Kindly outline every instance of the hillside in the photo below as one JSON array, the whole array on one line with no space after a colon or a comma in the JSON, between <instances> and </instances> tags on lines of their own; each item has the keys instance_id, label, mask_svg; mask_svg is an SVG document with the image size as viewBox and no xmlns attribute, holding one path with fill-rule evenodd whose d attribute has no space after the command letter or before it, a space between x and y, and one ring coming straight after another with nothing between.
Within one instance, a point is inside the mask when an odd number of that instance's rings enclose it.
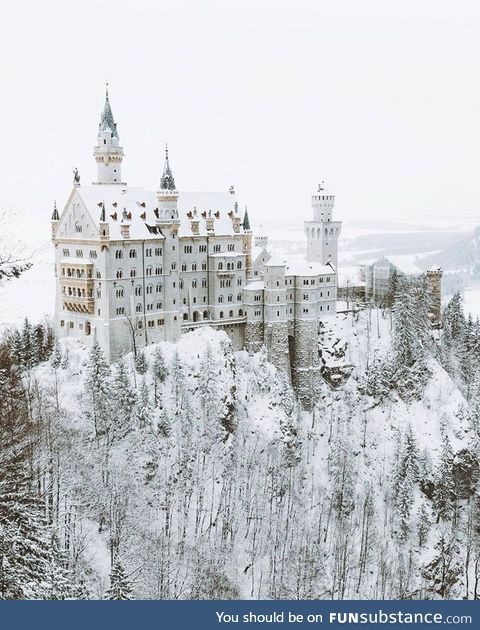
<instances>
[{"instance_id":1,"label":"hillside","mask_svg":"<svg viewBox=\"0 0 480 630\"><path fill-rule=\"evenodd\" d=\"M44 485L51 490L52 518L74 582L82 585L85 598L105 598L113 559L120 560L135 598L315 598L474 597L473 559L467 562L465 541L470 541L468 487L478 467L474 423L462 393L432 355L424 365L425 387L408 401L395 390L372 396L373 367L391 351L391 317L374 310L330 318L322 336L323 348L345 347L344 361L353 366L352 375L342 387L334 390L324 383L313 414L301 411L286 381L262 354L233 353L227 336L208 328L185 335L176 346L166 343L146 349L145 362L128 357L109 374L108 368L92 369L92 357L73 339L56 350L57 361L40 364L28 376L33 418L49 418L49 440L41 453L46 463ZM457 489L453 530L450 515L437 519L439 475L444 473L446 443L452 446L451 477ZM450 568L440 576L439 564L447 559Z\"/></svg>"},{"instance_id":2,"label":"hillside","mask_svg":"<svg viewBox=\"0 0 480 630\"><path fill-rule=\"evenodd\" d=\"M444 271L466 271L470 274L480 263L480 226L475 231L466 237L459 240L445 249L417 260L418 266L425 270L429 269L433 265L437 265L443 268Z\"/></svg>"}]
</instances>

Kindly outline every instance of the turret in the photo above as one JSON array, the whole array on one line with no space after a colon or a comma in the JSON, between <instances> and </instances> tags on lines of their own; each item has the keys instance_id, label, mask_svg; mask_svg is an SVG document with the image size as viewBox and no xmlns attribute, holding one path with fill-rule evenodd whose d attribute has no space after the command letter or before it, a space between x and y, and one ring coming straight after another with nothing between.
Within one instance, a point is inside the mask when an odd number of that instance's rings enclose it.
<instances>
[{"instance_id":1,"label":"turret","mask_svg":"<svg viewBox=\"0 0 480 630\"><path fill-rule=\"evenodd\" d=\"M94 149L94 154L97 165L97 177L98 181L93 184L120 184L125 185L121 177L121 167L124 153L122 148L119 143L119 138L116 124L114 120L109 100L108 88L107 84L105 105L101 116L97 138L97 145Z\"/></svg>"},{"instance_id":2,"label":"turret","mask_svg":"<svg viewBox=\"0 0 480 630\"><path fill-rule=\"evenodd\" d=\"M160 183L160 187L157 193L159 216L158 224L167 222L178 221L178 209L177 205L178 199L178 193L176 189L175 182L169 162L168 146L166 146L164 168Z\"/></svg>"},{"instance_id":3,"label":"turret","mask_svg":"<svg viewBox=\"0 0 480 630\"><path fill-rule=\"evenodd\" d=\"M60 218L57 208L56 201L54 201L54 207L53 212L51 218L51 228L52 238L55 238L56 233L58 226Z\"/></svg>"}]
</instances>

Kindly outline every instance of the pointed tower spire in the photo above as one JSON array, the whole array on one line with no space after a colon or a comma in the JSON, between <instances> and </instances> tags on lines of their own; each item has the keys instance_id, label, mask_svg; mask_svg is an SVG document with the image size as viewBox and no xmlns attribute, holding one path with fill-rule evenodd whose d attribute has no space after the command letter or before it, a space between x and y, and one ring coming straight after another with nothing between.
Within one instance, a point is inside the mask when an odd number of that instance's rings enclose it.
<instances>
[{"instance_id":1,"label":"pointed tower spire","mask_svg":"<svg viewBox=\"0 0 480 630\"><path fill-rule=\"evenodd\" d=\"M54 202L54 207L51 219L53 221L59 221L60 217L57 208L56 199Z\"/></svg>"},{"instance_id":2,"label":"pointed tower spire","mask_svg":"<svg viewBox=\"0 0 480 630\"><path fill-rule=\"evenodd\" d=\"M119 138L116 126L110 104L109 100L108 83L106 81L106 88L105 103L104 108L102 113L99 127L99 131L105 131L109 129L113 138Z\"/></svg>"},{"instance_id":3,"label":"pointed tower spire","mask_svg":"<svg viewBox=\"0 0 480 630\"><path fill-rule=\"evenodd\" d=\"M165 190L176 190L175 181L169 164L168 145L166 145L165 154L165 160L164 169L160 184L160 189Z\"/></svg>"},{"instance_id":4,"label":"pointed tower spire","mask_svg":"<svg viewBox=\"0 0 480 630\"><path fill-rule=\"evenodd\" d=\"M242 223L244 231L250 231L251 229L249 219L247 206L245 206L245 210L243 219L243 223Z\"/></svg>"}]
</instances>

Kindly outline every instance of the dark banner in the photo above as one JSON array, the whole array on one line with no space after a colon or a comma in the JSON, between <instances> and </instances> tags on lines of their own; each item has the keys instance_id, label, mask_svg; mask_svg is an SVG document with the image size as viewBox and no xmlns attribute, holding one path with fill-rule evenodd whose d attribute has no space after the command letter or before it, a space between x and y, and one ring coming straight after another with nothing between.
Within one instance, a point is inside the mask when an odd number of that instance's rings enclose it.
<instances>
[{"instance_id":1,"label":"dark banner","mask_svg":"<svg viewBox=\"0 0 480 630\"><path fill-rule=\"evenodd\" d=\"M397 626L416 628L424 628L441 625L475 628L480 628L480 603L475 601L261 601L59 601L44 602L12 601L0 603L0 630L19 630L27 629L38 630L86 630L102 629L126 630L145 628L149 630L226 630L238 628L280 628L350 627L357 626L367 628Z\"/></svg>"}]
</instances>

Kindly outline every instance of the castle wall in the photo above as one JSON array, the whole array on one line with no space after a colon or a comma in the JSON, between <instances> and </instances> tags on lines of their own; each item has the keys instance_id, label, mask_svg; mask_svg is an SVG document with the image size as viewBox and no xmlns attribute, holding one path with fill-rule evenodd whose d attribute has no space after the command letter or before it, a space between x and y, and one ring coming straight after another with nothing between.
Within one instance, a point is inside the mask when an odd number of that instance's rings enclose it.
<instances>
[{"instance_id":1,"label":"castle wall","mask_svg":"<svg viewBox=\"0 0 480 630\"><path fill-rule=\"evenodd\" d=\"M293 347L293 356L291 357L292 367L292 379L293 385L301 401L305 408L310 409L315 400L318 393L321 379L319 354L318 349L318 322L315 318L310 320L296 320L295 325L293 341L290 345Z\"/></svg>"}]
</instances>

